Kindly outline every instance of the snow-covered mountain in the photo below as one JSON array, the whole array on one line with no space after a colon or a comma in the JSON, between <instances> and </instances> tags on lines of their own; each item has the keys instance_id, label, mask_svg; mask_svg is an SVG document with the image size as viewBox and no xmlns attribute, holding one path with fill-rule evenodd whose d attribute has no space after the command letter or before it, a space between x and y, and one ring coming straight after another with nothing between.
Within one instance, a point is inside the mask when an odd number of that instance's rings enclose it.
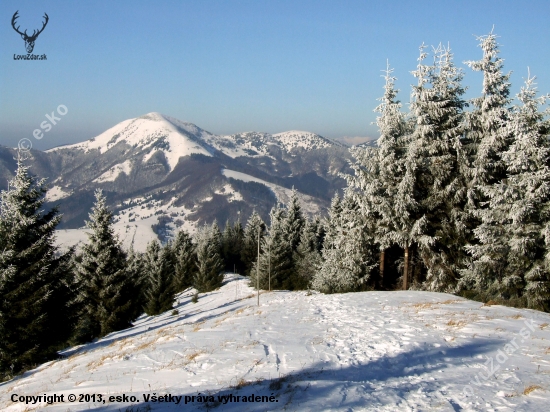
<instances>
[{"instance_id":1,"label":"snow-covered mountain","mask_svg":"<svg viewBox=\"0 0 550 412\"><path fill-rule=\"evenodd\" d=\"M310 132L292 131L274 134L251 132L228 135L215 135L195 125L158 113L153 112L133 119L125 120L95 137L84 142L58 147L43 152L31 150L28 161L32 172L42 177L47 177L50 188L47 198L51 205L58 204L64 215L59 234L61 241L70 244L76 238L85 238L82 233L69 230L81 228L93 202L93 192L98 188L103 189L115 214L116 229L127 245L133 242L136 249L143 249L147 241L154 237L156 233L163 237L179 227L194 231L199 224L212 222L215 218L220 225L239 219L244 223L255 208L266 220L272 206L278 202L287 203L292 186L298 191L306 214L323 214L335 192L345 184L337 174L346 170L347 149L344 145ZM7 180L15 169L13 149L0 148L0 175Z\"/></svg>"}]
</instances>

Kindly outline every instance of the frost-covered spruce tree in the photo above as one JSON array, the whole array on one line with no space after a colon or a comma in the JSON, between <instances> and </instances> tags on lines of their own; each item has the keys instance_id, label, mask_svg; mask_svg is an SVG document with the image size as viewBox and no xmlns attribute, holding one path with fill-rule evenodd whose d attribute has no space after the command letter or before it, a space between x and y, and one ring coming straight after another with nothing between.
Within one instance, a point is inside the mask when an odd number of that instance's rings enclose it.
<instances>
[{"instance_id":1,"label":"frost-covered spruce tree","mask_svg":"<svg viewBox=\"0 0 550 412\"><path fill-rule=\"evenodd\" d=\"M499 49L496 35L491 32L489 35L478 37L479 45L483 51L482 60L465 62L474 70L482 72L483 76L482 96L470 100L475 109L467 115L467 129L466 144L471 161L470 180L470 206L477 210L483 200L482 187L490 185L501 180L506 177L506 166L502 158L501 154L508 149L510 142L510 130L507 126L510 113L510 85L509 81L510 73L503 74L503 59L499 57Z\"/></svg>"},{"instance_id":2,"label":"frost-covered spruce tree","mask_svg":"<svg viewBox=\"0 0 550 412\"><path fill-rule=\"evenodd\" d=\"M477 288L477 285L491 283L491 274L484 269L493 265L492 272L498 271L497 266L502 265L502 261L493 260L489 266L485 265L474 264L471 260L478 260L483 254L484 247L478 243L478 239L483 236L483 229L479 227L484 219L490 219L489 200L486 195L491 189L492 185L502 182L507 176L507 168L502 156L511 143L511 129L508 124L511 112L510 103L510 85L509 81L510 73L503 74L503 59L499 57L499 48L496 40L497 36L492 33L486 36L478 37L483 53L482 60L466 62L472 69L483 73L483 87L481 96L472 100L474 110L467 114L467 131L464 145L469 161L469 168L466 174L469 183L466 210L470 213L471 222L470 227L476 230L476 237L468 248L471 257L468 261L468 265L462 272L461 289ZM492 259L487 255L484 259L488 261Z\"/></svg>"},{"instance_id":3,"label":"frost-covered spruce tree","mask_svg":"<svg viewBox=\"0 0 550 412\"><path fill-rule=\"evenodd\" d=\"M70 281L70 268L64 264L64 257L56 258L56 248L54 244L55 229L61 218L56 208L46 212L42 208L46 191L44 179L39 180L29 174L28 169L23 163L23 159L19 155L15 176L8 184L8 189L0 191L0 377L18 372L33 365L42 362L55 353L56 346L65 341L71 332L71 324L68 318L67 297L67 285Z\"/></svg>"},{"instance_id":4,"label":"frost-covered spruce tree","mask_svg":"<svg viewBox=\"0 0 550 412\"><path fill-rule=\"evenodd\" d=\"M168 310L172 309L175 295L172 266L171 257L171 251L169 246L161 247L158 241L155 239L148 244L144 257L144 266L147 276L147 286L145 290L145 296L146 300L145 307L145 312L150 316L158 315Z\"/></svg>"},{"instance_id":5,"label":"frost-covered spruce tree","mask_svg":"<svg viewBox=\"0 0 550 412\"><path fill-rule=\"evenodd\" d=\"M287 206L286 215L284 223L284 230L285 230L293 252L295 252L300 242L301 234L305 221L298 198L298 192L293 188L289 204Z\"/></svg>"},{"instance_id":6,"label":"frost-covered spruce tree","mask_svg":"<svg viewBox=\"0 0 550 412\"><path fill-rule=\"evenodd\" d=\"M347 189L341 203L341 211L336 218L336 222L330 222L333 227L332 232L326 240L322 252L323 261L319 270L315 273L311 285L313 289L326 293L339 293L363 290L367 287L371 272L376 265L375 247L373 233L373 229L365 219L360 211L359 203L352 191Z\"/></svg>"},{"instance_id":7,"label":"frost-covered spruce tree","mask_svg":"<svg viewBox=\"0 0 550 412\"><path fill-rule=\"evenodd\" d=\"M197 258L197 269L193 281L193 286L201 293L208 292L220 287L222 284L224 276L223 269L224 267L220 252L220 231L215 222L211 227L205 226L197 233L197 244L196 248Z\"/></svg>"},{"instance_id":8,"label":"frost-covered spruce tree","mask_svg":"<svg viewBox=\"0 0 550 412\"><path fill-rule=\"evenodd\" d=\"M294 261L293 283L294 289L307 289L312 281L313 277L321 263L320 244L320 240L318 236L318 222L306 219L302 232L299 245L293 257Z\"/></svg>"},{"instance_id":9,"label":"frost-covered spruce tree","mask_svg":"<svg viewBox=\"0 0 550 412\"><path fill-rule=\"evenodd\" d=\"M126 255L123 251L112 226L113 214L106 206L106 198L99 188L95 193L95 202L86 225L89 230L87 243L83 245L79 260L76 266L76 274L79 285L79 299L81 306L77 328L77 340L88 340L95 337L102 337L111 332L129 327L134 313L131 302L134 297L134 289L133 280L129 278L126 268Z\"/></svg>"},{"instance_id":10,"label":"frost-covered spruce tree","mask_svg":"<svg viewBox=\"0 0 550 412\"><path fill-rule=\"evenodd\" d=\"M523 104L522 108L514 117L524 121L513 122L519 130L512 131L516 139L510 149L503 157L508 166L509 174L518 173L517 177L509 177L510 185L517 183L525 194L522 200L515 205L512 224L521 219L523 223L520 228L512 227L514 231L511 239L512 257L522 263L526 262L522 254L523 240L527 236L532 243L529 248L530 266L525 273L526 286L524 292L527 297L529 307L550 312L550 154L549 142L550 128L550 109L546 109L544 113L539 112L537 106L542 105L549 96L542 98L536 98L535 79L528 76L525 87L520 93L518 97ZM542 234L544 241L544 259L541 265L540 252L540 234ZM536 212L524 217L520 211L530 210L531 200ZM532 233L532 226L541 228L541 233ZM528 236L521 232L527 232ZM523 156L518 155L523 152Z\"/></svg>"},{"instance_id":11,"label":"frost-covered spruce tree","mask_svg":"<svg viewBox=\"0 0 550 412\"><path fill-rule=\"evenodd\" d=\"M223 260L222 250L223 246L223 236L218 224L216 220L215 219L210 228L209 235L212 242L215 246L218 253L222 259Z\"/></svg>"},{"instance_id":12,"label":"frost-covered spruce tree","mask_svg":"<svg viewBox=\"0 0 550 412\"><path fill-rule=\"evenodd\" d=\"M260 289L268 289L269 273L271 276L271 289L293 289L292 276L293 270L292 249L287 229L287 215L286 210L280 205L273 207L270 213L270 221L269 235L265 237L260 250L260 258L259 275ZM257 258L250 272L250 283L252 287L256 287L257 266Z\"/></svg>"},{"instance_id":13,"label":"frost-covered spruce tree","mask_svg":"<svg viewBox=\"0 0 550 412\"><path fill-rule=\"evenodd\" d=\"M265 224L257 212L254 211L248 221L244 232L243 245L241 251L241 259L245 268L244 274L249 275L252 267L257 258L258 233L260 233L260 242L265 235L266 228Z\"/></svg>"},{"instance_id":14,"label":"frost-covered spruce tree","mask_svg":"<svg viewBox=\"0 0 550 412\"><path fill-rule=\"evenodd\" d=\"M395 244L404 249L402 285L403 289L407 289L409 284L409 264L411 251L420 246L429 247L435 239L427 233L426 204L422 201L428 197L428 187L429 171L427 165L425 148L431 137L430 113L426 103L433 99L435 91L427 86L436 66L423 64L428 54L424 51L425 47L423 44L420 48L420 56L418 60L417 70L412 73L417 79L417 85L413 86L411 108L415 124L414 131L402 140L407 150L402 162L403 173L394 196L394 225L389 235Z\"/></svg>"},{"instance_id":15,"label":"frost-covered spruce tree","mask_svg":"<svg viewBox=\"0 0 550 412\"><path fill-rule=\"evenodd\" d=\"M172 245L172 255L174 259L173 265L174 269L174 291L177 293L183 291L193 285L193 279L197 269L196 264L196 257L195 246L192 241L192 239L188 232L184 230L179 230Z\"/></svg>"},{"instance_id":16,"label":"frost-covered spruce tree","mask_svg":"<svg viewBox=\"0 0 550 412\"><path fill-rule=\"evenodd\" d=\"M342 211L342 202L337 192L332 199L327 218L326 217L323 224L325 231L323 242L323 249L328 249L333 247L338 233L337 227Z\"/></svg>"},{"instance_id":17,"label":"frost-covered spruce tree","mask_svg":"<svg viewBox=\"0 0 550 412\"><path fill-rule=\"evenodd\" d=\"M502 159L507 166L508 174L507 179L483 188L483 195L489 199L489 206L481 215L482 224L474 231L480 243L469 248L473 256L473 261L469 268L472 275L471 281L477 289L489 295L507 299L523 296L524 288L531 307L546 310L550 310L550 280L548 262L548 250L545 226L550 219L550 147L548 142L550 124L539 108L545 101L546 97L537 98L534 78L529 77L517 97L521 104L512 111L508 125L513 140L508 151L502 153Z\"/></svg>"},{"instance_id":18,"label":"frost-covered spruce tree","mask_svg":"<svg viewBox=\"0 0 550 412\"><path fill-rule=\"evenodd\" d=\"M361 210L365 218L375 220L375 238L380 250L380 258L379 273L381 282L384 274L385 250L395 243L393 234L396 230L397 223L394 206L395 199L399 183L403 176L404 172L403 160L405 152L405 145L404 138L408 132L408 126L405 116L401 111L401 104L397 99L398 90L395 89L395 82L396 78L392 76L393 71L388 64L385 73L384 96L379 99L380 103L375 110L379 115L376 122L379 128L380 136L377 142L377 148L357 148L350 150L356 161L351 165L354 171L354 176L348 176L348 184L352 187L356 188L361 195L360 200Z\"/></svg>"},{"instance_id":19,"label":"frost-covered spruce tree","mask_svg":"<svg viewBox=\"0 0 550 412\"><path fill-rule=\"evenodd\" d=\"M462 146L464 108L466 103L461 96L465 93L461 83L463 76L460 70L454 66L451 52L440 45L434 52L434 58L438 61L434 67L421 64L413 74L419 79L418 85L413 87L413 100L411 107L417 123L409 144L409 149L415 161L418 199L421 211L426 216L426 229L419 243L419 252L427 272L424 286L430 290L443 291L454 291L458 280L460 265L465 259L464 247L467 241L467 232L463 223L466 218L463 211L466 200L466 183L460 169L464 160Z\"/></svg>"}]
</instances>

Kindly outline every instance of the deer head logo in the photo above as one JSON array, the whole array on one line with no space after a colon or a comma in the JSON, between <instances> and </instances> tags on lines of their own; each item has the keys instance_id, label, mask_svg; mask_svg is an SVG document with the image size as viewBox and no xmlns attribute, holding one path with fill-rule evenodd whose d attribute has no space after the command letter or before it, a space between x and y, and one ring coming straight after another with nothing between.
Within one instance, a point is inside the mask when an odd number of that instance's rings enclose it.
<instances>
[{"instance_id":1,"label":"deer head logo","mask_svg":"<svg viewBox=\"0 0 550 412\"><path fill-rule=\"evenodd\" d=\"M18 11L16 11L13 16L11 22L12 26L17 33L21 35L21 36L25 42L25 46L28 53L32 53L36 39L40 33L44 30L48 22L49 18L47 14L44 15L45 21L43 22L43 26L39 31L34 30L31 36L27 35L27 30L24 32L19 31L19 26L15 27L16 21L18 17Z\"/></svg>"}]
</instances>

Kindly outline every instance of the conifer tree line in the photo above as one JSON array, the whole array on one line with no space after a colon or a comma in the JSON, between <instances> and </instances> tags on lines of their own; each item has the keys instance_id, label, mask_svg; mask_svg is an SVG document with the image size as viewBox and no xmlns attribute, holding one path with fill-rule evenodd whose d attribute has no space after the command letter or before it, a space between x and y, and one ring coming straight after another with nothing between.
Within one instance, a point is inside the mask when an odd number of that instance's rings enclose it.
<instances>
[{"instance_id":1,"label":"conifer tree line","mask_svg":"<svg viewBox=\"0 0 550 412\"><path fill-rule=\"evenodd\" d=\"M483 74L482 95L469 101L464 100L463 71L455 66L450 48L440 46L427 53L425 45L421 47L408 112L403 112L398 97L392 68L385 71L385 91L376 110L380 137L375 148L351 148L353 175L345 176L347 183L343 198L335 198L332 203L320 268L313 277L313 288L326 292L340 292L363 289L419 289L454 293L484 301L493 300L497 302L550 311L550 165L549 150L550 124L545 96L538 95L534 77L529 73L514 102L510 95L510 73L505 73L495 34L479 37L482 54L481 60L465 62L469 67Z\"/></svg>"},{"instance_id":2,"label":"conifer tree line","mask_svg":"<svg viewBox=\"0 0 550 412\"><path fill-rule=\"evenodd\" d=\"M213 291L222 285L225 272L260 273L262 286L268 287L267 266L272 265L272 288L301 289L306 287L319 260L323 231L319 220L309 221L303 217L296 190L287 209L279 205L273 209L270 230L255 211L243 228L240 222L227 223L222 233L217 222L201 227L194 236L183 230L178 231L172 240L162 246L156 239L149 243L145 252L124 249L114 232L112 212L108 209L106 196L98 189L95 194L95 203L86 222L88 241L78 250L73 248L63 252L55 246L55 229L62 217L56 208L46 213L42 208L47 190L44 179L38 179L30 174L23 158L18 156L16 175L5 190L0 191L0 343L0 377L5 379L56 356L57 351L67 346L88 342L126 328L143 313L153 316L172 310L178 293L192 287L199 293ZM258 243L263 253L258 261Z\"/></svg>"}]
</instances>

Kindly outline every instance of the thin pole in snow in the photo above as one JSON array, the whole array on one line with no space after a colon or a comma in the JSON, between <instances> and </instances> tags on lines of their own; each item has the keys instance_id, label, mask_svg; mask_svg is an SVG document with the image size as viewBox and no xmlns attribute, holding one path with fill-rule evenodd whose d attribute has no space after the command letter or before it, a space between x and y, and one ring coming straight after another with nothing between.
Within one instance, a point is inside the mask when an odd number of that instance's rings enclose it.
<instances>
[{"instance_id":1,"label":"thin pole in snow","mask_svg":"<svg viewBox=\"0 0 550 412\"><path fill-rule=\"evenodd\" d=\"M257 304L259 307L259 267L260 249L260 234L261 228L259 225L258 230L258 250L257 269Z\"/></svg>"},{"instance_id":2,"label":"thin pole in snow","mask_svg":"<svg viewBox=\"0 0 550 412\"><path fill-rule=\"evenodd\" d=\"M271 291L270 280L270 241L268 244L268 271L269 287L269 292Z\"/></svg>"}]
</instances>

